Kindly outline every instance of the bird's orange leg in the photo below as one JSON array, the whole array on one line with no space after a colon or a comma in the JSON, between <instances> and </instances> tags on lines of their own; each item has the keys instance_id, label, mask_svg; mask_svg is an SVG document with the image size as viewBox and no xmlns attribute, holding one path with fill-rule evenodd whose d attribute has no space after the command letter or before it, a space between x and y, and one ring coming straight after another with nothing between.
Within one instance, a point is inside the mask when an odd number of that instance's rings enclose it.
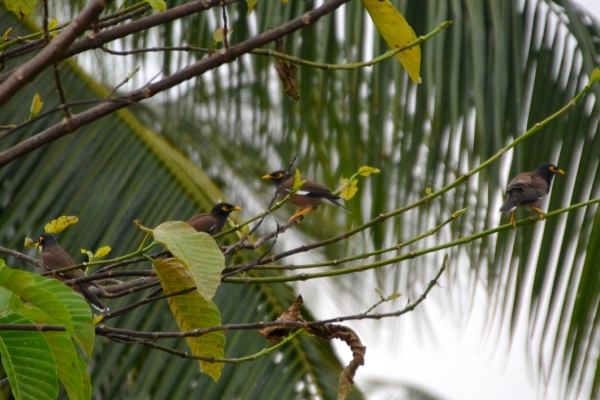
<instances>
[{"instance_id":1,"label":"bird's orange leg","mask_svg":"<svg viewBox=\"0 0 600 400\"><path fill-rule=\"evenodd\" d=\"M517 226L516 227L516 222L514 216L514 210L510 212L510 222L512 225L514 230L516 230Z\"/></svg>"},{"instance_id":2,"label":"bird's orange leg","mask_svg":"<svg viewBox=\"0 0 600 400\"><path fill-rule=\"evenodd\" d=\"M542 220L545 214L545 212L539 208L534 206L530 206L530 209L538 213L540 218L540 220Z\"/></svg>"},{"instance_id":3,"label":"bird's orange leg","mask_svg":"<svg viewBox=\"0 0 600 400\"><path fill-rule=\"evenodd\" d=\"M307 208L305 208L297 210L288 221L289 222L296 219L302 219L304 215L311 211L315 211L316 209L317 208L309 207Z\"/></svg>"}]
</instances>

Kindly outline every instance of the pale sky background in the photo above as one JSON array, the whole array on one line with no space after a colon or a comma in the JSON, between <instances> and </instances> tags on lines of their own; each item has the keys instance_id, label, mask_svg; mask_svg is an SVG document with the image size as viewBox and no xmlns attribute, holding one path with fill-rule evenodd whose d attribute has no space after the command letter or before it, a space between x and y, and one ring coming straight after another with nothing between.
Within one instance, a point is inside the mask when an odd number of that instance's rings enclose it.
<instances>
[{"instance_id":1,"label":"pale sky background","mask_svg":"<svg viewBox=\"0 0 600 400\"><path fill-rule=\"evenodd\" d=\"M537 399L560 400L558 381L555 375L546 391L536 387L526 350L525 334L529 318L522 312L516 336L509 352L506 332L500 340L493 337L486 343L482 343L483 323L486 311L483 289L478 291L481 307L475 306L469 320L462 327L458 326L456 313L446 312L440 305L449 293L442 294L443 288L434 288L427 300L412 313L402 317L401 326L391 330L381 322L371 321L350 322L346 324L356 331L367 348L366 365L358 369L355 380L358 386L366 388L370 379L406 383L422 388L444 400L528 400ZM395 400L406 399L406 394L401 388L368 396L369 400ZM574 0L588 10L600 21L600 0ZM304 297L310 308L319 317L328 317L336 314L322 305L310 304L311 295ZM346 364L350 361L350 351L345 344L335 343L336 350ZM305 295L318 288L299 284L298 289ZM423 325L417 314L427 312L431 325ZM439 281L444 286L445 277ZM426 332L427 328L435 332Z\"/></svg>"}]
</instances>

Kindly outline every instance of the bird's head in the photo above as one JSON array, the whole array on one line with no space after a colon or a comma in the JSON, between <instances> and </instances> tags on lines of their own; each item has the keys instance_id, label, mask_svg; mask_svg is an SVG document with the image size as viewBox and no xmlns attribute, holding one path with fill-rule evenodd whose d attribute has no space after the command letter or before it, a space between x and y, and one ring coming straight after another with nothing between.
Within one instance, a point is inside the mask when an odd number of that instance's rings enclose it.
<instances>
[{"instance_id":1,"label":"bird's head","mask_svg":"<svg viewBox=\"0 0 600 400\"><path fill-rule=\"evenodd\" d=\"M228 216L231 212L236 211L241 211L242 209L241 207L224 202L215 205L211 211L211 214Z\"/></svg>"},{"instance_id":2,"label":"bird's head","mask_svg":"<svg viewBox=\"0 0 600 400\"><path fill-rule=\"evenodd\" d=\"M39 240L35 245L36 248L42 248L47 247L51 245L56 245L57 241L54 235L49 233L45 233L39 236Z\"/></svg>"},{"instance_id":3,"label":"bird's head","mask_svg":"<svg viewBox=\"0 0 600 400\"><path fill-rule=\"evenodd\" d=\"M549 163L545 163L541 165L534 171L543 176L551 176L556 174L565 175L565 172L557 167L556 165Z\"/></svg>"},{"instance_id":4,"label":"bird's head","mask_svg":"<svg viewBox=\"0 0 600 400\"><path fill-rule=\"evenodd\" d=\"M278 170L262 177L262 179L267 180L273 180L273 182L277 185L278 185L289 176L286 171L282 170Z\"/></svg>"}]
</instances>

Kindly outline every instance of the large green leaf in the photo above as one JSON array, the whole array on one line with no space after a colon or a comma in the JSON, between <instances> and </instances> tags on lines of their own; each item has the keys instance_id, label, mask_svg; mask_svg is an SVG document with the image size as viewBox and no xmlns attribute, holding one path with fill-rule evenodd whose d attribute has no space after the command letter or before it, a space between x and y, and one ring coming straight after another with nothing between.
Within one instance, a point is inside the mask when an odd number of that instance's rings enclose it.
<instances>
[{"instance_id":1,"label":"large green leaf","mask_svg":"<svg viewBox=\"0 0 600 400\"><path fill-rule=\"evenodd\" d=\"M0 332L0 353L2 360L2 365L8 377L14 398L18 400L54 400L58 394L58 384L55 360L49 345L41 332L35 331L28 331L9 330ZM14 314L0 315L0 323L7 324L25 324L30 325L34 323L25 317Z\"/></svg>"},{"instance_id":2,"label":"large green leaf","mask_svg":"<svg viewBox=\"0 0 600 400\"><path fill-rule=\"evenodd\" d=\"M202 297L207 301L213 298L220 283L221 279L221 272L225 266L224 256L214 240L209 234L202 232L198 232L187 223L180 221L170 221L161 224L151 231L154 236L155 240L163 244L186 268L193 282L190 287L195 286Z\"/></svg>"}]
</instances>

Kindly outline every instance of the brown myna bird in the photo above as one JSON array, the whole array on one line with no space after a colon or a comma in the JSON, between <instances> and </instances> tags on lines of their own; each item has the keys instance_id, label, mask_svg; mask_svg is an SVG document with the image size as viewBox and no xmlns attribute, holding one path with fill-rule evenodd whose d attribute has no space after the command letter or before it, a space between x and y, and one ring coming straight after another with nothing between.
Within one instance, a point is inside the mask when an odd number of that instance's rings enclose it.
<instances>
[{"instance_id":1,"label":"brown myna bird","mask_svg":"<svg viewBox=\"0 0 600 400\"><path fill-rule=\"evenodd\" d=\"M71 257L59 245L54 235L46 233L39 236L39 243L36 243L36 248L41 246L40 263L44 272L60 269L75 265ZM108 311L108 307L93 293L89 290L85 284L77 284L72 288L79 293L98 310L103 312ZM55 275L49 275L49 277L59 280L62 282L87 276L80 269L76 269Z\"/></svg>"},{"instance_id":2,"label":"brown myna bird","mask_svg":"<svg viewBox=\"0 0 600 400\"><path fill-rule=\"evenodd\" d=\"M302 177L301 179L306 181L297 193L288 199L289 203L303 208L295 213L290 220L294 219L312 210L316 210L319 204L332 204L343 209L348 212L350 212L346 207L337 201L342 197L333 194L329 188L325 186ZM279 197L286 197L291 191L294 181L294 177L282 170L278 170L262 177L262 179L271 180L279 187Z\"/></svg>"},{"instance_id":3,"label":"brown myna bird","mask_svg":"<svg viewBox=\"0 0 600 400\"><path fill-rule=\"evenodd\" d=\"M242 208L228 203L223 202L215 205L209 213L203 213L195 216L186 221L190 225L199 232L205 232L213 236L220 232L231 212L242 210Z\"/></svg>"},{"instance_id":4,"label":"brown myna bird","mask_svg":"<svg viewBox=\"0 0 600 400\"><path fill-rule=\"evenodd\" d=\"M516 223L514 217L514 211L517 206L520 206L538 213L541 220L545 213L539 207L543 198L549 193L554 175L557 174L565 175L564 171L557 168L554 164L546 163L539 166L535 171L522 173L516 176L507 186L507 196L503 205L500 209L500 212L506 212L510 211L510 222L516 230Z\"/></svg>"}]
</instances>

